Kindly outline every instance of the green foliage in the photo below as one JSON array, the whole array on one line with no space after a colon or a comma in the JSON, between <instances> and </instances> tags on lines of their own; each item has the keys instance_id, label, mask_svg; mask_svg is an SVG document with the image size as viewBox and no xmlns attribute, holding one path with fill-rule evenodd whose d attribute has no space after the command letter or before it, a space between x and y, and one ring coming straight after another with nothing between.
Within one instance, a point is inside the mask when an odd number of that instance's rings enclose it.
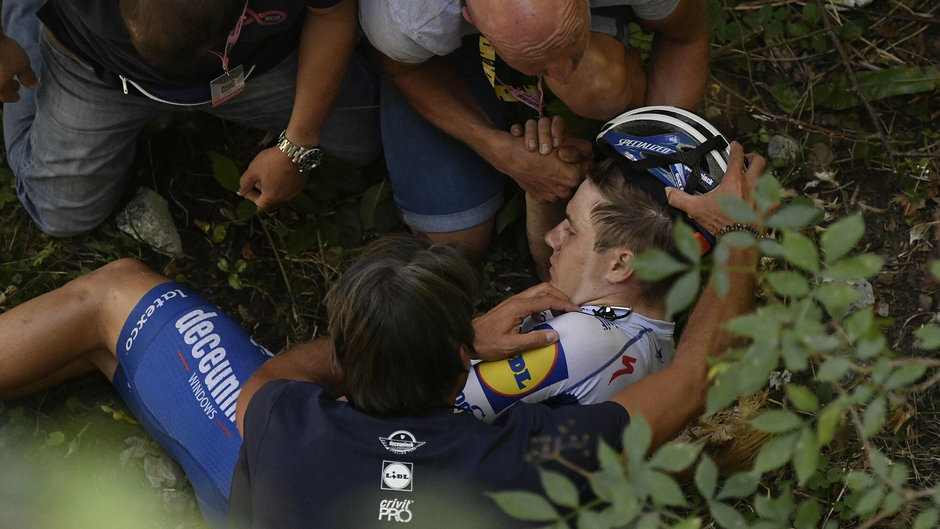
<instances>
[{"instance_id":1,"label":"green foliage","mask_svg":"<svg viewBox=\"0 0 940 529\"><path fill-rule=\"evenodd\" d=\"M774 241L723 237L709 263L681 242L683 261L655 251L636 257L636 273L649 278L677 277L667 300L671 310L690 304L702 273L723 264L729 243L769 249L776 258L756 273L762 302L751 312L727 322L725 329L744 338L746 343L713 362L705 412L712 415L731 405L739 397L767 389L772 371L786 369L793 379L779 390L779 399L749 420L751 427L770 436L757 450L750 469L723 477L718 464L697 444L671 441L649 453L652 434L646 421L637 416L623 434L623 455L604 445L600 451L600 470L588 473L597 498L582 505L573 504L572 483L553 474L543 474L542 520L561 528L567 520L578 519L578 527L699 527L704 516L723 528L818 528L825 505L842 520L894 519L903 526L904 512L919 512L913 523L918 527L935 527L938 510L923 499L933 491L913 487L909 468L874 441L885 431L890 416L939 363L929 358L902 357L889 349L872 306L857 306L856 284L879 273L884 259L871 253L851 253L866 231L861 215L851 215L823 225L821 212L804 200L789 201L774 212L772 204L781 199L781 185L767 175L760 182L763 192L757 214L747 214L739 203L724 201L728 214L773 228ZM846 462L830 456L834 446L843 451L846 444L863 455L863 461L846 472ZM916 332L922 348L940 347L938 327L930 324ZM692 482L681 486L674 473L691 472ZM848 493L832 496L829 491L843 487ZM689 235L681 228L674 234L679 238ZM940 275L940 267L933 265L932 274ZM531 506L537 500L527 494Z\"/></svg>"}]
</instances>

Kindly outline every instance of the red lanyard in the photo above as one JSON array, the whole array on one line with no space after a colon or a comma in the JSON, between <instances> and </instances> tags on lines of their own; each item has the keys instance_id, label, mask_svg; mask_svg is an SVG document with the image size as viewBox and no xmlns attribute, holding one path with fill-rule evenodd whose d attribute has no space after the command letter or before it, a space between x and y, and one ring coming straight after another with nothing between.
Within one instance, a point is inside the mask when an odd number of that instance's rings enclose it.
<instances>
[{"instance_id":1,"label":"red lanyard","mask_svg":"<svg viewBox=\"0 0 940 529\"><path fill-rule=\"evenodd\" d=\"M223 54L220 55L218 52L213 51L211 52L222 59L222 67L225 72L228 73L229 53L239 38L247 10L248 0L246 0L243 10L234 28L230 31L225 44Z\"/></svg>"}]
</instances>

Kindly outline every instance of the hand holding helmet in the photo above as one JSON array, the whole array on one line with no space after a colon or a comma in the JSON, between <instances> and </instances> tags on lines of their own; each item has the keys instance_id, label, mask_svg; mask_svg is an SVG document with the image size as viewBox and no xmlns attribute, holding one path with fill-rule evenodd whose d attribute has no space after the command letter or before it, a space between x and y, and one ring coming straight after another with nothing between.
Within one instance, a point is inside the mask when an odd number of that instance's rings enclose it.
<instances>
[{"instance_id":1,"label":"hand holding helmet","mask_svg":"<svg viewBox=\"0 0 940 529\"><path fill-rule=\"evenodd\" d=\"M625 176L648 192L654 199L684 212L684 217L695 229L704 254L715 242L715 234L723 228L734 223L724 212L718 203L717 195L733 195L749 202L752 190L765 165L764 159L757 155L748 155L749 168L745 171L743 167L745 156L739 144L732 145L714 126L695 114L676 107L654 106L634 109L615 118L603 126L596 141L619 165ZM722 185L724 178L729 180L727 185Z\"/></svg>"}]
</instances>

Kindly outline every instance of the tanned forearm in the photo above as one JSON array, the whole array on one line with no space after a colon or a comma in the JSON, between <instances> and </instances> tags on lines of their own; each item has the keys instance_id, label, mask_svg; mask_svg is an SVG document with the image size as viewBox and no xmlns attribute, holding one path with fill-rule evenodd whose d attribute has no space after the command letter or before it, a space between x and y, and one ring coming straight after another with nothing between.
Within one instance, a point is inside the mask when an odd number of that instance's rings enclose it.
<instances>
[{"instance_id":1,"label":"tanned forearm","mask_svg":"<svg viewBox=\"0 0 940 529\"><path fill-rule=\"evenodd\" d=\"M708 74L710 41L707 20L707 11L703 0L681 0L675 12L664 19L645 23L647 27L656 31L650 57L647 80L646 105L672 105L694 110L700 106Z\"/></svg>"},{"instance_id":2,"label":"tanned forearm","mask_svg":"<svg viewBox=\"0 0 940 529\"><path fill-rule=\"evenodd\" d=\"M731 345L732 335L721 330L721 324L746 311L751 305L753 296L754 271L758 256L756 249L731 249L729 258L723 269L729 275L729 288L727 296L721 297L710 283L700 297L690 317L689 322L678 345L673 362L663 370L648 376L626 388L612 399L625 407L633 417L643 416L652 429L654 447L664 443L702 411L708 386L707 375L709 358L723 353Z\"/></svg>"},{"instance_id":3,"label":"tanned forearm","mask_svg":"<svg viewBox=\"0 0 940 529\"><path fill-rule=\"evenodd\" d=\"M299 145L315 145L319 143L320 130L341 87L357 37L357 0L346 0L328 9L307 9L301 38L295 99L293 109L287 131L287 137Z\"/></svg>"},{"instance_id":4,"label":"tanned forearm","mask_svg":"<svg viewBox=\"0 0 940 529\"><path fill-rule=\"evenodd\" d=\"M244 384L240 393L236 410L238 430L242 431L244 414L251 399L256 391L268 382L275 380L292 380L317 383L325 388L333 396L339 397L345 394L342 371L332 360L332 344L327 336L297 345L265 362Z\"/></svg>"}]
</instances>

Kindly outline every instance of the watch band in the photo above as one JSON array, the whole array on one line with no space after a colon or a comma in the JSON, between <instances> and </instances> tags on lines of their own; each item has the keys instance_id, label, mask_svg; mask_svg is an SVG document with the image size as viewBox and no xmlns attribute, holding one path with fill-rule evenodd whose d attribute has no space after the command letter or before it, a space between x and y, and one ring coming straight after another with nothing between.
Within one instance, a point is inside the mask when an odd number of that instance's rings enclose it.
<instances>
[{"instance_id":1,"label":"watch band","mask_svg":"<svg viewBox=\"0 0 940 529\"><path fill-rule=\"evenodd\" d=\"M319 165L322 155L319 145L311 147L306 147L298 145L293 142L286 137L286 130L283 130L278 139L277 146L280 151L287 155L296 166L300 172L305 172Z\"/></svg>"}]
</instances>

